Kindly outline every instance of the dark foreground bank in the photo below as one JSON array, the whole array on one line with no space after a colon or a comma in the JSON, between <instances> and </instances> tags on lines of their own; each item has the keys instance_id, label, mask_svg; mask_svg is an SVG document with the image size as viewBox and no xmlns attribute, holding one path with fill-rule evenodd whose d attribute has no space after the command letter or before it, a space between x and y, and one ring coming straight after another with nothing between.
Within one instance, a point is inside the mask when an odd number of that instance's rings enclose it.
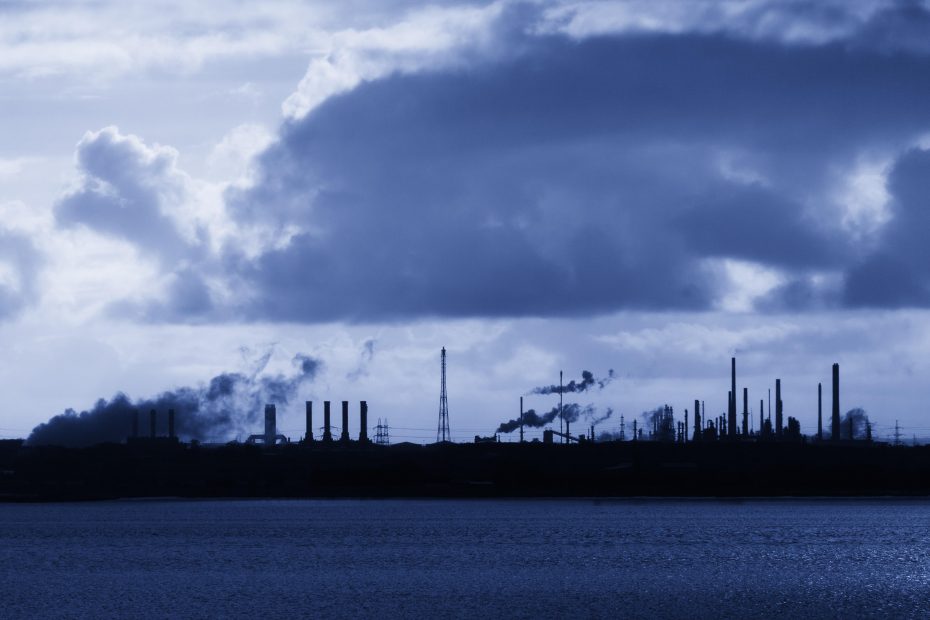
<instances>
[{"instance_id":1,"label":"dark foreground bank","mask_svg":"<svg viewBox=\"0 0 930 620\"><path fill-rule=\"evenodd\" d=\"M246 445L209 447L164 441L107 444L81 449L21 446L20 442L4 442L0 449L0 498L10 501L50 501L164 496L185 497L468 497L775 496L839 496L930 495L930 447L895 447L861 442L844 444L766 443L663 444L656 442L620 442L577 444L509 443L375 446L370 444L286 445L269 449Z\"/></svg>"}]
</instances>

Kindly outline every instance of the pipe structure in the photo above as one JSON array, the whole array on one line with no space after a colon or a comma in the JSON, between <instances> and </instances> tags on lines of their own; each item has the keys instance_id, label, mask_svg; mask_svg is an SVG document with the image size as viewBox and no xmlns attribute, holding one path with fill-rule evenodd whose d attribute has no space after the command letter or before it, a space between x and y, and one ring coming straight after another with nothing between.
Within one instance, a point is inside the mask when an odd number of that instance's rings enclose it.
<instances>
[{"instance_id":1,"label":"pipe structure","mask_svg":"<svg viewBox=\"0 0 930 620\"><path fill-rule=\"evenodd\" d=\"M330 401L326 400L328 401L324 401L324 427L323 438L322 438L324 442L332 442L331 423L331 410Z\"/></svg>"},{"instance_id":2,"label":"pipe structure","mask_svg":"<svg viewBox=\"0 0 930 620\"><path fill-rule=\"evenodd\" d=\"M342 427L340 439L341 442L346 442L350 441L348 429L349 413L349 401L342 401Z\"/></svg>"},{"instance_id":3,"label":"pipe structure","mask_svg":"<svg viewBox=\"0 0 930 620\"><path fill-rule=\"evenodd\" d=\"M775 421L776 427L775 431L776 437L781 438L783 434L783 412L781 396L781 384L780 379L776 379L776 387L775 406L776 410Z\"/></svg>"},{"instance_id":4,"label":"pipe structure","mask_svg":"<svg viewBox=\"0 0 930 620\"><path fill-rule=\"evenodd\" d=\"M839 392L839 367L838 363L834 363L832 367L832 441L839 441L840 437L840 415Z\"/></svg>"},{"instance_id":5,"label":"pipe structure","mask_svg":"<svg viewBox=\"0 0 930 620\"><path fill-rule=\"evenodd\" d=\"M748 397L748 388L744 387L743 390L743 408L742 435L745 437L749 435L749 420Z\"/></svg>"},{"instance_id":6,"label":"pipe structure","mask_svg":"<svg viewBox=\"0 0 930 620\"><path fill-rule=\"evenodd\" d=\"M305 414L306 418L305 423L306 424L305 439L306 442L313 442L312 401L307 400L309 401L305 401Z\"/></svg>"},{"instance_id":7,"label":"pipe structure","mask_svg":"<svg viewBox=\"0 0 930 620\"><path fill-rule=\"evenodd\" d=\"M174 439L175 437L175 413L174 409L168 409L168 434L169 438Z\"/></svg>"},{"instance_id":8,"label":"pipe structure","mask_svg":"<svg viewBox=\"0 0 930 620\"><path fill-rule=\"evenodd\" d=\"M360 403L360 419L359 442L364 443L368 443L367 426L368 408L367 401L362 400Z\"/></svg>"},{"instance_id":9,"label":"pipe structure","mask_svg":"<svg viewBox=\"0 0 930 620\"><path fill-rule=\"evenodd\" d=\"M737 422L736 397L736 362L735 357L731 357L731 394L727 422L727 434L730 439L736 438Z\"/></svg>"}]
</instances>

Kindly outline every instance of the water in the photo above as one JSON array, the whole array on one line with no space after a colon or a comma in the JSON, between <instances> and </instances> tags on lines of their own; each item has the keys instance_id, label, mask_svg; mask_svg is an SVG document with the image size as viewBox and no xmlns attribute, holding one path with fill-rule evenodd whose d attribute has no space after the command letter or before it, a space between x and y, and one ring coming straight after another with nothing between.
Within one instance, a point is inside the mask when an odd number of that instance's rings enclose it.
<instances>
[{"instance_id":1,"label":"water","mask_svg":"<svg viewBox=\"0 0 930 620\"><path fill-rule=\"evenodd\" d=\"M805 500L727 502L674 500L387 501L343 500L270 501L144 501L76 504L0 505L0 617L37 617L310 617L527 617L798 617L930 617L930 502Z\"/></svg>"}]
</instances>

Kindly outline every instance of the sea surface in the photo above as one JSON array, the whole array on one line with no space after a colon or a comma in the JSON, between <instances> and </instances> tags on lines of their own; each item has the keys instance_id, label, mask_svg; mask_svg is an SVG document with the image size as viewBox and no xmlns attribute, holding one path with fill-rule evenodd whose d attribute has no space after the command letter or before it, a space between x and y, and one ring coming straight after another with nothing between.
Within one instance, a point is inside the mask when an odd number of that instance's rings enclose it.
<instances>
[{"instance_id":1,"label":"sea surface","mask_svg":"<svg viewBox=\"0 0 930 620\"><path fill-rule=\"evenodd\" d=\"M93 503L0 505L0 618L68 617L81 618L196 618L219 617L481 618L752 617L930 617L930 502L893 500L617 500L519 500L511 501L379 500L191 501L151 500Z\"/></svg>"}]
</instances>

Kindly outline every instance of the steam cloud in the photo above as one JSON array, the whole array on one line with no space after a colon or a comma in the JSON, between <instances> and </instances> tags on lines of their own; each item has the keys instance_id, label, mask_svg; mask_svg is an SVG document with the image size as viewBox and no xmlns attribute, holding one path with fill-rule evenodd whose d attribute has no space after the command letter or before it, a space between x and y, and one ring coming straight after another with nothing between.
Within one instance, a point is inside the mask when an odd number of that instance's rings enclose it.
<instances>
[{"instance_id":1,"label":"steam cloud","mask_svg":"<svg viewBox=\"0 0 930 620\"><path fill-rule=\"evenodd\" d=\"M313 380L322 367L322 361L300 353L291 360L295 372L286 376L282 374L260 376L271 357L270 350L257 363L250 374L224 373L197 387L184 387L165 392L155 397L133 401L126 394L118 393L110 400L99 399L92 409L78 413L71 408L34 428L26 441L27 445L56 445L68 447L82 447L107 442L121 442L132 433L132 416L139 412L140 435L146 435L148 430L148 411L156 409L162 429L167 423L167 409L174 409L176 413L176 431L181 440L222 441L253 428L260 419L265 403L274 403L280 407L285 405L295 396L302 385Z\"/></svg>"},{"instance_id":2,"label":"steam cloud","mask_svg":"<svg viewBox=\"0 0 930 620\"><path fill-rule=\"evenodd\" d=\"M584 392L596 385L601 390L612 381L615 377L613 369L609 369L607 378L600 379L596 379L590 371L582 371L582 379L577 382L573 380L563 386L555 385L536 387L527 394L537 394L541 395L565 393L579 393Z\"/></svg>"}]
</instances>

